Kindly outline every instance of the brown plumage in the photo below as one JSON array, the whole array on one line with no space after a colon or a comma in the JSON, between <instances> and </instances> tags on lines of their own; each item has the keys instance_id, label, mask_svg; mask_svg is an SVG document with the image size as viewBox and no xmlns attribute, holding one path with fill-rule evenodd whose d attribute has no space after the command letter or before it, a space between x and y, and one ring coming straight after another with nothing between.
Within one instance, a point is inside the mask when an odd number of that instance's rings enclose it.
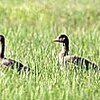
<instances>
[{"instance_id":1,"label":"brown plumage","mask_svg":"<svg viewBox=\"0 0 100 100\"><path fill-rule=\"evenodd\" d=\"M95 69L93 70L97 71L100 70L100 67L98 66L94 63L84 58L73 55L68 55L69 49L69 40L67 36L63 34L62 34L59 36L55 39L54 38L54 42L57 42L62 43L62 49L58 56L58 61L61 66L63 66L67 63L70 62L75 64L76 65L80 66L81 68L85 67L87 71L89 68Z\"/></svg>"},{"instance_id":2,"label":"brown plumage","mask_svg":"<svg viewBox=\"0 0 100 100\"><path fill-rule=\"evenodd\" d=\"M19 74L20 73L23 71L28 72L26 73L30 72L30 68L29 68L21 63L14 60L5 58L4 54L5 48L5 39L3 35L0 35L0 46L1 44L0 53L0 66L4 68L6 67L7 68L15 69L16 68Z\"/></svg>"}]
</instances>

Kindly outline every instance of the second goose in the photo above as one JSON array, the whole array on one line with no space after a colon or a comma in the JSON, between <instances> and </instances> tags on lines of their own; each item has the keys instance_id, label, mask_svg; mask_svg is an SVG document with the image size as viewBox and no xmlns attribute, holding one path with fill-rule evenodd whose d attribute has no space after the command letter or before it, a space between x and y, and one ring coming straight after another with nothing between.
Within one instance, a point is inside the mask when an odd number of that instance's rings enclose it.
<instances>
[{"instance_id":1,"label":"second goose","mask_svg":"<svg viewBox=\"0 0 100 100\"><path fill-rule=\"evenodd\" d=\"M55 39L54 38L54 42L58 42L62 44L62 49L60 53L58 55L58 60L59 64L63 67L66 63L70 62L75 64L76 65L80 66L81 68L84 67L85 67L87 71L89 68L89 67L93 67L91 68L94 69L96 71L100 71L100 67L98 66L94 63L84 58L78 56L72 55L68 55L69 49L69 41L68 37L64 34L62 34L60 35Z\"/></svg>"}]
</instances>

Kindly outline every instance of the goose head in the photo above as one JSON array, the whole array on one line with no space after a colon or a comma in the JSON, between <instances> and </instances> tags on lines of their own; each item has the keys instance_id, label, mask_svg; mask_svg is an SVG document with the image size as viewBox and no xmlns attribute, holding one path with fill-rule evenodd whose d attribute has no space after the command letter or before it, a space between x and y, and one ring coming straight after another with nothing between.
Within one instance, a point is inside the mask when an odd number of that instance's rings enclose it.
<instances>
[{"instance_id":1,"label":"goose head","mask_svg":"<svg viewBox=\"0 0 100 100\"><path fill-rule=\"evenodd\" d=\"M1 44L4 43L5 40L3 35L0 35L0 40Z\"/></svg>"},{"instance_id":2,"label":"goose head","mask_svg":"<svg viewBox=\"0 0 100 100\"><path fill-rule=\"evenodd\" d=\"M5 44L5 39L3 35L0 35L0 58L4 58L4 54Z\"/></svg>"},{"instance_id":3,"label":"goose head","mask_svg":"<svg viewBox=\"0 0 100 100\"><path fill-rule=\"evenodd\" d=\"M64 34L59 35L55 40L54 38L54 42L62 43L63 44L62 49L62 51L67 53L68 55L69 47L69 41L68 37Z\"/></svg>"}]
</instances>

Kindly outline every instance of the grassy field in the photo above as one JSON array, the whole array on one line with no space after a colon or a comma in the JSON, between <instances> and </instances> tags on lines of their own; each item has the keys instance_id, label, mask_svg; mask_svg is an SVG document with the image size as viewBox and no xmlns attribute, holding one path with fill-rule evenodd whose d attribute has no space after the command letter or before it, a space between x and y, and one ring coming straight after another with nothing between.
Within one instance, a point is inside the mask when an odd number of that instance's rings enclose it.
<instances>
[{"instance_id":1,"label":"grassy field","mask_svg":"<svg viewBox=\"0 0 100 100\"><path fill-rule=\"evenodd\" d=\"M67 70L62 71L60 70L56 60L56 55L60 52L60 48L58 44L53 43L52 41L55 37L61 33L65 33L69 36L70 40L70 54L75 54L87 58L96 63L100 66L100 0L57 0L4 0L0 0L0 32L5 36L6 40L6 48L5 53L6 57L14 59L23 63L27 65L34 70L34 74L30 74L29 76L23 75L19 76L16 72L11 70L5 71L0 68L0 100L57 100L100 100L100 73L96 73L92 70L87 72L84 70L82 71L77 69L77 71L74 70L74 65L67 66Z\"/></svg>"}]
</instances>

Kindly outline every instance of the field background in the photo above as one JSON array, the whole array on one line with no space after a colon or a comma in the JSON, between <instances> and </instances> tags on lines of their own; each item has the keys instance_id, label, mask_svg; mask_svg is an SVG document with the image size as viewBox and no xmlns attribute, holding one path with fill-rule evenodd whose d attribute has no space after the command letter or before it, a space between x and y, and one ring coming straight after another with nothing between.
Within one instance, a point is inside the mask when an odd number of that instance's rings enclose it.
<instances>
[{"instance_id":1,"label":"field background","mask_svg":"<svg viewBox=\"0 0 100 100\"><path fill-rule=\"evenodd\" d=\"M79 70L75 71L73 65L68 65L66 70L62 71L60 70L56 60L56 56L60 50L60 45L52 42L55 37L61 33L65 33L69 36L70 40L70 54L75 54L87 58L96 63L100 66L100 0L0 0L0 32L5 36L6 40L6 48L5 53L6 57L14 59L23 63L27 65L34 70L34 74L30 74L29 76L22 75L20 76L14 71L9 70L7 71L0 69L0 100L57 100L100 100L100 73L96 73L92 70L88 71L89 72Z\"/></svg>"}]
</instances>

